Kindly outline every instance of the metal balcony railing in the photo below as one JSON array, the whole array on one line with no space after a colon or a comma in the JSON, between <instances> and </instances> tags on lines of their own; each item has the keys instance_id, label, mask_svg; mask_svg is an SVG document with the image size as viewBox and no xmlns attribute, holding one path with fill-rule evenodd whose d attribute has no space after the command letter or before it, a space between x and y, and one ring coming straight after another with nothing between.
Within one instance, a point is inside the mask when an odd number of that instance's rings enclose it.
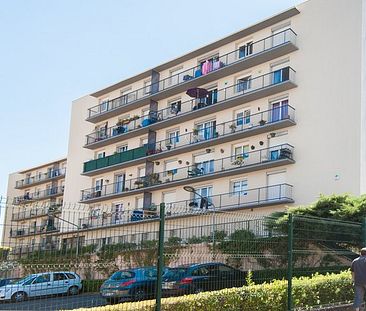
<instances>
[{"instance_id":1,"label":"metal balcony railing","mask_svg":"<svg viewBox=\"0 0 366 311\"><path fill-rule=\"evenodd\" d=\"M215 211L219 212L226 209L232 209L250 207L259 207L262 205L273 204L293 201L292 194L292 190L293 186L286 183L275 185L250 189L243 189L239 192L233 192L210 196L204 200L200 198L193 198L192 199L166 203L166 217L174 217L194 215L204 212L210 212ZM159 217L159 205L153 204L147 209L138 209L125 211L104 213L79 219L79 225L81 229L89 229L124 224L134 222L153 220Z\"/></svg>"},{"instance_id":2,"label":"metal balcony railing","mask_svg":"<svg viewBox=\"0 0 366 311\"><path fill-rule=\"evenodd\" d=\"M27 186L40 182L46 181L57 177L64 176L65 176L66 172L66 169L55 169L45 173L41 174L27 178L20 180L16 181L16 188L24 187Z\"/></svg>"},{"instance_id":3,"label":"metal balcony railing","mask_svg":"<svg viewBox=\"0 0 366 311\"><path fill-rule=\"evenodd\" d=\"M275 124L285 120L290 120L294 122L295 118L295 109L289 105L285 105L281 107L256 113L246 117L242 120L236 119L205 128L204 130L199 130L195 129L191 132L177 136L173 139L168 138L150 145L141 147L124 152L111 155L106 157L85 162L83 172L85 173L115 165L125 162L144 157L148 155L156 154L180 148L186 147L193 144L197 144L237 133L243 133L265 125Z\"/></svg>"},{"instance_id":4,"label":"metal balcony railing","mask_svg":"<svg viewBox=\"0 0 366 311\"><path fill-rule=\"evenodd\" d=\"M45 206L41 206L28 208L25 208L21 211L12 214L12 220L15 221L22 220L30 218L46 216L51 212L54 213L61 213L62 209L62 204L58 204L54 203L56 204L49 204Z\"/></svg>"},{"instance_id":5,"label":"metal balcony railing","mask_svg":"<svg viewBox=\"0 0 366 311\"><path fill-rule=\"evenodd\" d=\"M201 177L218 173L222 173L250 167L255 165L264 164L285 159L293 160L293 147L289 143L280 145L232 156L215 160L207 161L189 166L161 172L156 172L149 175L138 178L130 179L123 182L114 183L98 187L82 190L81 195L81 201L86 201L92 199L128 192L134 190L156 186L162 184L168 184L175 181L186 180L196 177Z\"/></svg>"},{"instance_id":6,"label":"metal balcony railing","mask_svg":"<svg viewBox=\"0 0 366 311\"><path fill-rule=\"evenodd\" d=\"M59 226L58 221L54 221L52 224L48 223L44 224L40 226L19 227L11 228L10 231L10 237L19 237L31 235L47 233L56 232L60 230Z\"/></svg>"},{"instance_id":7,"label":"metal balcony railing","mask_svg":"<svg viewBox=\"0 0 366 311\"><path fill-rule=\"evenodd\" d=\"M205 98L188 100L173 107L166 108L155 112L150 112L149 116L134 116L120 121L117 125L110 127L104 127L86 136L86 146L93 144L97 142L109 139L113 137L120 136L127 133L144 127L148 127L149 125L169 119L179 117L186 114L214 104L219 104L231 99L247 95L262 89L288 81L295 82L295 71L290 67L285 67L276 71L252 78L244 82L238 83L228 87L218 90L215 96L210 96Z\"/></svg>"},{"instance_id":8,"label":"metal balcony railing","mask_svg":"<svg viewBox=\"0 0 366 311\"><path fill-rule=\"evenodd\" d=\"M64 191L64 186L59 186L61 187L54 187L44 190L32 193L27 193L22 196L15 197L13 203L14 204L16 205L29 203L33 201L45 199L49 197L60 195L62 195Z\"/></svg>"},{"instance_id":9,"label":"metal balcony railing","mask_svg":"<svg viewBox=\"0 0 366 311\"><path fill-rule=\"evenodd\" d=\"M159 81L111 100L97 105L89 109L89 118L101 115L107 112L132 103L156 93L163 91L184 83L190 80L199 78L204 75L202 71L202 66L198 65ZM252 43L244 51L239 48L221 56L219 56L212 60L212 65L206 75L225 67L255 56L290 42L294 44L296 43L296 33L291 29L287 29L281 32Z\"/></svg>"}]
</instances>

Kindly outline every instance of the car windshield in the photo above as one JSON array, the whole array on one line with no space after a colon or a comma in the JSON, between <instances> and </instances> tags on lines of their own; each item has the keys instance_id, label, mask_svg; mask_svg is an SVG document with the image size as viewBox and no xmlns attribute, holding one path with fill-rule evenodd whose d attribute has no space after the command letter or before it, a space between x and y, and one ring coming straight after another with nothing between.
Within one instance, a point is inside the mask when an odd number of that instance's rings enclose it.
<instances>
[{"instance_id":1,"label":"car windshield","mask_svg":"<svg viewBox=\"0 0 366 311\"><path fill-rule=\"evenodd\" d=\"M116 271L110 278L110 280L117 281L119 280L133 278L135 276L134 272L130 271Z\"/></svg>"},{"instance_id":2,"label":"car windshield","mask_svg":"<svg viewBox=\"0 0 366 311\"><path fill-rule=\"evenodd\" d=\"M28 276L27 276L23 278L22 278L19 280L17 280L13 282L10 283L13 284L22 284L26 282L35 278L35 275L30 275Z\"/></svg>"},{"instance_id":3,"label":"car windshield","mask_svg":"<svg viewBox=\"0 0 366 311\"><path fill-rule=\"evenodd\" d=\"M177 279L181 277L186 273L188 269L186 268L170 268L164 273L164 277L166 278L173 279Z\"/></svg>"}]
</instances>

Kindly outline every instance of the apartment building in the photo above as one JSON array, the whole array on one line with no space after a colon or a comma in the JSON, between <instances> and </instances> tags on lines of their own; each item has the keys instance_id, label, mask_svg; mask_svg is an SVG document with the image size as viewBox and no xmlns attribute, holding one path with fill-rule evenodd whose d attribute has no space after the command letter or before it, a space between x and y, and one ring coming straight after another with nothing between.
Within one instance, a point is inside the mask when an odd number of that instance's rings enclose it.
<instances>
[{"instance_id":1,"label":"apartment building","mask_svg":"<svg viewBox=\"0 0 366 311\"><path fill-rule=\"evenodd\" d=\"M73 101L69 138L68 167L64 202L79 203L78 208L64 208L61 215L80 227L76 238L75 228L66 225L60 234L64 243L74 243L76 239L95 239L107 243L116 237L122 242L131 231L144 233L143 221L150 221L157 226L158 206L162 201L166 203L167 224L173 228L176 219L194 224L211 212L219 210L246 213L266 214L315 201L322 194L345 193L360 194L366 192L366 150L365 53L365 10L361 0L311 0L146 71ZM194 187L195 193L184 191L185 186Z\"/></svg>"},{"instance_id":2,"label":"apartment building","mask_svg":"<svg viewBox=\"0 0 366 311\"><path fill-rule=\"evenodd\" d=\"M63 158L51 162L10 174L8 184L8 202L6 202L5 218L3 230L3 244L13 248L14 253L19 253L37 249L51 249L58 245L58 238L54 235L61 230L56 215L61 215L65 182L67 159Z\"/></svg>"}]
</instances>

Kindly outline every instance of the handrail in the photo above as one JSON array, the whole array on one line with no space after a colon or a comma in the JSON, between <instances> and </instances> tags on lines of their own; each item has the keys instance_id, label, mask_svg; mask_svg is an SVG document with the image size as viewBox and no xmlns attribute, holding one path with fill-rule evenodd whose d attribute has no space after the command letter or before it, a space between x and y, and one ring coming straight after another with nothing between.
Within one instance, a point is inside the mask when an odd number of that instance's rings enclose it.
<instances>
[{"instance_id":1,"label":"handrail","mask_svg":"<svg viewBox=\"0 0 366 311\"><path fill-rule=\"evenodd\" d=\"M81 201L127 192L139 189L152 187L161 184L167 184L176 181L189 179L195 177L201 177L220 172L220 173L264 163L272 162L284 159L292 159L294 147L288 143L279 145L254 151L248 151L241 155L237 155L200 163L196 163L193 165L160 172L157 172L137 178L129 179L122 182L113 183L99 187L88 188L81 191Z\"/></svg>"},{"instance_id":2,"label":"handrail","mask_svg":"<svg viewBox=\"0 0 366 311\"><path fill-rule=\"evenodd\" d=\"M66 173L66 169L64 168L62 169L54 169L49 172L23 179L16 181L16 187L21 187L44 181L55 178L55 177L64 176Z\"/></svg>"},{"instance_id":3,"label":"handrail","mask_svg":"<svg viewBox=\"0 0 366 311\"><path fill-rule=\"evenodd\" d=\"M90 145L99 141L122 135L128 132L136 130L142 127L147 127L154 123L181 116L191 112L214 104L218 104L227 100L246 95L258 90L284 82L289 80L294 82L294 75L295 71L290 67L286 67L278 69L284 71L280 81L274 79L274 73L272 72L255 77L248 80L245 85L242 83L237 83L227 87L218 90L215 94L215 99L208 97L200 99L193 99L181 102L179 109L166 108L156 111L151 111L148 116L142 116L137 118L133 117L125 121L125 124L116 125L109 127L104 127L91 133L86 136L86 146Z\"/></svg>"},{"instance_id":4,"label":"handrail","mask_svg":"<svg viewBox=\"0 0 366 311\"><path fill-rule=\"evenodd\" d=\"M93 117L97 115L101 115L109 111L113 110L154 94L184 83L189 80L197 78L203 75L202 72L198 74L201 70L201 66L195 66L170 77L165 78L156 82L108 101L99 104L89 108L89 118ZM263 52L284 44L288 42L295 42L297 34L291 29L287 29L252 43L251 46L251 53L247 51L247 55L240 57L240 48L218 57L216 61L218 65L217 68L213 68L209 73L240 61L249 57L252 57Z\"/></svg>"}]
</instances>

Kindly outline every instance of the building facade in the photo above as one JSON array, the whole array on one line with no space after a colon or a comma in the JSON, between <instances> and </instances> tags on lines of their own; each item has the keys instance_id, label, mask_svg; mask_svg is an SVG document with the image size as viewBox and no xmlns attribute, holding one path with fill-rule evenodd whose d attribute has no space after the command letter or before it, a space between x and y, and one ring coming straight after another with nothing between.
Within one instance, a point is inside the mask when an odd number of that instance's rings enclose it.
<instances>
[{"instance_id":1,"label":"building facade","mask_svg":"<svg viewBox=\"0 0 366 311\"><path fill-rule=\"evenodd\" d=\"M154 220L158 215L158 205L163 201L166 205L166 214L171 225L178 218L197 223L203 213L220 210L262 214L283 210L291 206L308 204L316 200L320 194L347 193L358 195L366 192L366 156L365 45L365 8L362 0L349 1L345 0L328 1L310 0L217 41L127 79L73 101L69 138L68 163L64 201L73 204L63 208L61 216L79 226L77 239L95 239L104 244L113 237L124 239L131 227L138 228L143 220ZM64 241L75 241L76 235L73 227L65 225L59 234ZM196 194L184 190L185 185L194 187Z\"/></svg>"},{"instance_id":2,"label":"building facade","mask_svg":"<svg viewBox=\"0 0 366 311\"><path fill-rule=\"evenodd\" d=\"M57 160L11 174L10 173L8 184L8 201L6 202L5 217L3 235L3 245L12 247L14 253L28 252L29 250L46 249L52 249L58 245L58 238L54 235L60 231L60 226L57 217L62 212L67 160L65 158Z\"/></svg>"}]
</instances>

